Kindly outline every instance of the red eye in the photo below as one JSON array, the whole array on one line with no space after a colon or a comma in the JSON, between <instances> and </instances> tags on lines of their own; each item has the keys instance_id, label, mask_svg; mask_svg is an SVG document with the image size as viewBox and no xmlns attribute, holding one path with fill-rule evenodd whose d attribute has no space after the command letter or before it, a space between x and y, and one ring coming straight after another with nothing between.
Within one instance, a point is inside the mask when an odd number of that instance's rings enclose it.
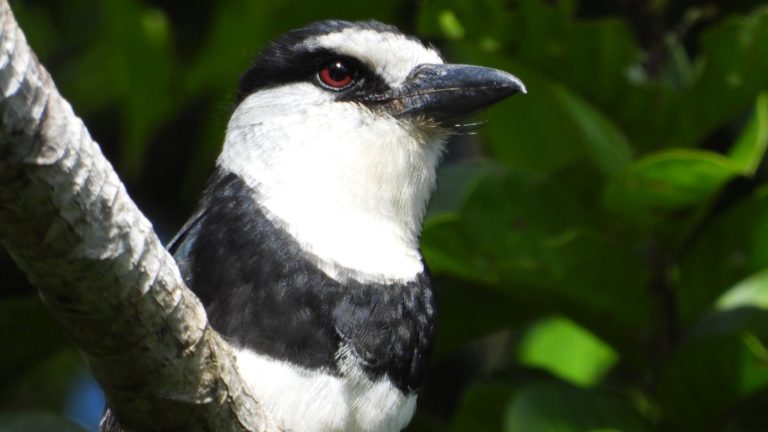
<instances>
[{"instance_id":1,"label":"red eye","mask_svg":"<svg viewBox=\"0 0 768 432\"><path fill-rule=\"evenodd\" d=\"M318 74L320 81L327 86L333 89L343 89L352 83L353 79L353 69L349 67L341 60L335 60L328 63L322 67Z\"/></svg>"}]
</instances>

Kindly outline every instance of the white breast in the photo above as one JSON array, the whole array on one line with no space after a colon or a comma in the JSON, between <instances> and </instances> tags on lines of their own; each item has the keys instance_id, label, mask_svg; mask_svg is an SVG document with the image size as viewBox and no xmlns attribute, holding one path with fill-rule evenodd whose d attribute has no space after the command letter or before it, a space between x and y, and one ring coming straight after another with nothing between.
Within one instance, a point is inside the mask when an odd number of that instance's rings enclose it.
<instances>
[{"instance_id":1,"label":"white breast","mask_svg":"<svg viewBox=\"0 0 768 432\"><path fill-rule=\"evenodd\" d=\"M358 369L352 371L353 365L340 377L325 372L308 370L291 364L263 356L246 349L239 349L237 353L238 368L254 394L263 405L270 418L287 431L300 432L325 432L334 431L357 432L393 432L402 430L410 421L416 406L416 395L404 395L385 378L375 381L370 380Z\"/></svg>"}]
</instances>

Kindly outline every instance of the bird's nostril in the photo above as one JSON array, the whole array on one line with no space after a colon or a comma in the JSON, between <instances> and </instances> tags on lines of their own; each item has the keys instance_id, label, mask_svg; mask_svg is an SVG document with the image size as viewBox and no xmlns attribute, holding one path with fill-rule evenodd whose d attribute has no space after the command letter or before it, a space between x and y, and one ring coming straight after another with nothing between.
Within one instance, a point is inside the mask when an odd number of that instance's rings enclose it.
<instances>
[{"instance_id":1,"label":"bird's nostril","mask_svg":"<svg viewBox=\"0 0 768 432\"><path fill-rule=\"evenodd\" d=\"M415 67L412 71L407 78L407 81L413 80L429 76L439 76L440 74L439 69L435 68L436 65L430 64L422 64Z\"/></svg>"}]
</instances>

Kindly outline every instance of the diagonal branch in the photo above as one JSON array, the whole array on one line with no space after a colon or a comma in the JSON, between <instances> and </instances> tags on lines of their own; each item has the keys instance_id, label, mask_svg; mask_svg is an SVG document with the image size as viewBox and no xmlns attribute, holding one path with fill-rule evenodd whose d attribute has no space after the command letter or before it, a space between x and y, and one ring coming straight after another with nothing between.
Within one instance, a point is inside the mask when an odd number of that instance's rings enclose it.
<instances>
[{"instance_id":1,"label":"diagonal branch","mask_svg":"<svg viewBox=\"0 0 768 432\"><path fill-rule=\"evenodd\" d=\"M0 0L0 241L27 275L87 360L120 422L128 430L170 430L201 431L272 430L257 401L248 393L235 367L233 352L223 339L209 327L203 306L182 281L176 263L160 243L148 221L129 198L121 182L82 123L56 89L50 77L29 48L6 0Z\"/></svg>"}]
</instances>

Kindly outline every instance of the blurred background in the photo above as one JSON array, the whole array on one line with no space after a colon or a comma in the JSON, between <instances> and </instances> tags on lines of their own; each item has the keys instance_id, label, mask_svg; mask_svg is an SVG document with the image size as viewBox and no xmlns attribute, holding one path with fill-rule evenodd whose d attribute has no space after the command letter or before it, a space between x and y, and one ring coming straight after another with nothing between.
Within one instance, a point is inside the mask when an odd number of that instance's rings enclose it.
<instances>
[{"instance_id":1,"label":"blurred background","mask_svg":"<svg viewBox=\"0 0 768 432\"><path fill-rule=\"evenodd\" d=\"M422 237L423 252L435 276L440 310L439 335L429 376L410 431L768 431L768 177L763 159L768 141L768 6L759 1L641 0L593 1L518 0L332 1L15 0L11 5L34 50L97 140L162 238L168 240L189 214L218 153L238 78L265 42L280 33L320 18L378 19L436 44L450 61L502 68L524 79L530 94L511 98L478 118L488 123L474 135L458 136L450 145ZM78 354L4 251L0 255L0 431L95 431L102 407L101 395Z\"/></svg>"}]
</instances>

